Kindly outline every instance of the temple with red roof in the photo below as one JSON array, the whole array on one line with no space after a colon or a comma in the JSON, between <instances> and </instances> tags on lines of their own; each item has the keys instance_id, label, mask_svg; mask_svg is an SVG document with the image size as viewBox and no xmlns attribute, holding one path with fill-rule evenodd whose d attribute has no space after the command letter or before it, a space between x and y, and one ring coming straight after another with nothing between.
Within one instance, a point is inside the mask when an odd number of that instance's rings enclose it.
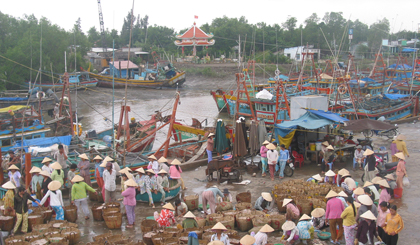
<instances>
[{"instance_id":1,"label":"temple with red roof","mask_svg":"<svg viewBox=\"0 0 420 245\"><path fill-rule=\"evenodd\" d=\"M181 35L177 35L176 38L182 40L177 40L174 42L176 46L179 46L183 47L183 52L185 46L193 46L193 55L196 56L196 46L209 46L214 45L215 41L214 39L208 40L209 39L213 37L213 34L208 34L206 33L197 26L195 22L194 21L194 25L183 34Z\"/></svg>"}]
</instances>

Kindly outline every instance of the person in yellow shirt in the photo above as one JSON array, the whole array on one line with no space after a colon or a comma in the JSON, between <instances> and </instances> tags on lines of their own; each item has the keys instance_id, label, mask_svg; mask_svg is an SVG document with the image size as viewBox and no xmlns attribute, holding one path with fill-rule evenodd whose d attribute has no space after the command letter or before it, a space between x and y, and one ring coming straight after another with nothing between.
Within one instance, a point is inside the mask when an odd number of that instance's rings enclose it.
<instances>
[{"instance_id":1,"label":"person in yellow shirt","mask_svg":"<svg viewBox=\"0 0 420 245\"><path fill-rule=\"evenodd\" d=\"M341 217L343 220L343 225L346 244L347 245L352 245L354 244L355 236L355 229L357 225L355 218L356 216L357 210L354 204L354 200L352 196L348 196L346 199L346 202L348 206L344 210L341 215Z\"/></svg>"},{"instance_id":2,"label":"person in yellow shirt","mask_svg":"<svg viewBox=\"0 0 420 245\"><path fill-rule=\"evenodd\" d=\"M397 245L398 239L398 233L404 228L404 224L401 216L397 213L397 209L396 205L394 205L389 209L391 213L387 214L383 228L386 234L385 243L385 244L390 245Z\"/></svg>"},{"instance_id":3,"label":"person in yellow shirt","mask_svg":"<svg viewBox=\"0 0 420 245\"><path fill-rule=\"evenodd\" d=\"M403 154L407 157L409 157L409 155L406 145L407 144L403 141L405 140L405 136L400 134L401 135L398 135L395 142L398 152L403 152Z\"/></svg>"}]
</instances>

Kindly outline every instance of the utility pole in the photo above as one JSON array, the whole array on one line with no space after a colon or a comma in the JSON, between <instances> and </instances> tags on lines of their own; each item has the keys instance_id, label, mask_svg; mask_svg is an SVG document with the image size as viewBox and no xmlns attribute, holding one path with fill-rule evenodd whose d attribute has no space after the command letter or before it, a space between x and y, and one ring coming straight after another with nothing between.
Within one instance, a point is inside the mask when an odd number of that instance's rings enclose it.
<instances>
[{"instance_id":1,"label":"utility pole","mask_svg":"<svg viewBox=\"0 0 420 245\"><path fill-rule=\"evenodd\" d=\"M238 67L240 67L241 61L241 43L240 34L239 37L239 41L237 42L238 44Z\"/></svg>"}]
</instances>

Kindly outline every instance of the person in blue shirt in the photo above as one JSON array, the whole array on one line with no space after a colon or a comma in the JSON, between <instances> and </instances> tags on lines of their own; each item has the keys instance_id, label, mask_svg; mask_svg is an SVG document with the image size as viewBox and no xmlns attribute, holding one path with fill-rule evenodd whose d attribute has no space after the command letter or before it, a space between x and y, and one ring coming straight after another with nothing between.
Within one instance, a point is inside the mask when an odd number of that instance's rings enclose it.
<instances>
[{"instance_id":1,"label":"person in blue shirt","mask_svg":"<svg viewBox=\"0 0 420 245\"><path fill-rule=\"evenodd\" d=\"M284 144L282 144L281 146L280 144L279 159L279 164L280 170L279 177L280 179L284 178L284 169L288 160L289 160L289 152L286 148Z\"/></svg>"}]
</instances>

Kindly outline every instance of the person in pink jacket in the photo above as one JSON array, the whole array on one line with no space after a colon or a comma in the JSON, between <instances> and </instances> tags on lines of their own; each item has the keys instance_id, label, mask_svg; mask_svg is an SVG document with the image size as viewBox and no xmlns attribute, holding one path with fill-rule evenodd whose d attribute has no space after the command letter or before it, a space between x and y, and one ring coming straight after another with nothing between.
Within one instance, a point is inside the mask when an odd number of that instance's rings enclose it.
<instances>
[{"instance_id":1,"label":"person in pink jacket","mask_svg":"<svg viewBox=\"0 0 420 245\"><path fill-rule=\"evenodd\" d=\"M179 160L175 159L171 162L171 166L169 170L169 175L171 179L179 179L181 182L181 186L182 190L183 190L187 189L184 184L184 182L181 176L182 170L180 166L178 166L182 164L181 163Z\"/></svg>"},{"instance_id":2,"label":"person in pink jacket","mask_svg":"<svg viewBox=\"0 0 420 245\"><path fill-rule=\"evenodd\" d=\"M262 177L265 177L268 166L267 152L268 150L266 146L271 143L269 143L266 139L266 141L264 141L260 149L261 160L262 166Z\"/></svg>"},{"instance_id":3,"label":"person in pink jacket","mask_svg":"<svg viewBox=\"0 0 420 245\"><path fill-rule=\"evenodd\" d=\"M128 223L128 225L126 225L126 228L133 228L135 220L135 215L136 197L136 193L135 188L137 187L137 183L132 179L130 179L122 183L128 186L126 190L122 192L122 196L124 197L123 202L125 206Z\"/></svg>"},{"instance_id":4,"label":"person in pink jacket","mask_svg":"<svg viewBox=\"0 0 420 245\"><path fill-rule=\"evenodd\" d=\"M341 217L341 215L345 208L343 203L340 199L336 198L338 195L337 193L331 190L327 195L326 198L328 199L326 208L326 212L325 216L328 221L330 227L331 239L331 243L334 244L339 244L339 240L341 240L343 236L343 220ZM338 225L339 229L338 233L337 235L336 228Z\"/></svg>"}]
</instances>

